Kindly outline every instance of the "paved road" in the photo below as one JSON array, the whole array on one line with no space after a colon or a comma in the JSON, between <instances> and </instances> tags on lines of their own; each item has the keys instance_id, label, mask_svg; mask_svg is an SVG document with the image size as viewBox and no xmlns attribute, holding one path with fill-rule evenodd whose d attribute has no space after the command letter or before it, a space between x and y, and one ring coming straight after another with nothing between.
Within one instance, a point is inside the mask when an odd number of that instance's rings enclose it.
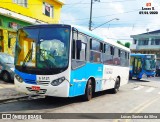
<instances>
[{"instance_id":1,"label":"paved road","mask_svg":"<svg viewBox=\"0 0 160 122\"><path fill-rule=\"evenodd\" d=\"M96 93L94 97L91 101L87 102L85 102L80 98L82 97L70 98L61 98L43 99L41 98L37 99L14 101L0 105L0 112L4 112L31 113L160 113L160 103L159 105L160 97L160 78L149 82L147 81L140 81L132 80L126 85L121 87L119 92L116 94L111 94L110 90L104 92ZM144 120L128 120L124 119L122 120L108 120L106 121L115 122L138 122L136 121L144 122ZM84 120L87 121L98 121L96 120ZM148 120L146 121L149 122L153 122L153 120ZM73 120L62 120L65 121L75 121ZM160 122L160 118L159 120L154 120L155 121ZM55 120L58 121L62 121L60 120ZM104 121L106 120L102 120L100 121ZM50 121L52 120L47 120Z\"/></svg>"}]
</instances>

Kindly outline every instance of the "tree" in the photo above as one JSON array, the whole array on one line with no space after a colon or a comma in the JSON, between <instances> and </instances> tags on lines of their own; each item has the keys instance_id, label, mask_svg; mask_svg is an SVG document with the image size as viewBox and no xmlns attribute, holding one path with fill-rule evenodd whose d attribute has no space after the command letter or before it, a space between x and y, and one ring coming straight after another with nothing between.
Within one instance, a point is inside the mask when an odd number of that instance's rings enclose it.
<instances>
[{"instance_id":1,"label":"tree","mask_svg":"<svg viewBox=\"0 0 160 122\"><path fill-rule=\"evenodd\" d=\"M124 46L128 48L130 48L130 42L126 42Z\"/></svg>"},{"instance_id":2,"label":"tree","mask_svg":"<svg viewBox=\"0 0 160 122\"><path fill-rule=\"evenodd\" d=\"M124 46L124 45L121 41L117 41L117 43Z\"/></svg>"},{"instance_id":3,"label":"tree","mask_svg":"<svg viewBox=\"0 0 160 122\"><path fill-rule=\"evenodd\" d=\"M124 45L121 41L117 41L117 43L128 48L130 48L130 42L126 42Z\"/></svg>"}]
</instances>

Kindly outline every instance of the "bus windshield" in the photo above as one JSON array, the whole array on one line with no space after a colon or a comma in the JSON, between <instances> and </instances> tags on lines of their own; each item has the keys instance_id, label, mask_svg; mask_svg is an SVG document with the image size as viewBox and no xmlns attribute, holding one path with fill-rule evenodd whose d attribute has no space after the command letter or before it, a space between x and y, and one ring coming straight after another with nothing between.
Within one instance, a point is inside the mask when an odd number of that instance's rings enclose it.
<instances>
[{"instance_id":1,"label":"bus windshield","mask_svg":"<svg viewBox=\"0 0 160 122\"><path fill-rule=\"evenodd\" d=\"M145 68L144 66L145 70L155 70L156 66L155 56L150 56L145 58L145 64L144 62L145 66Z\"/></svg>"},{"instance_id":2,"label":"bus windshield","mask_svg":"<svg viewBox=\"0 0 160 122\"><path fill-rule=\"evenodd\" d=\"M45 69L49 69L53 71L53 69L62 69L67 67L68 66L69 54L69 46L70 32L70 28L64 27L40 27L36 28L31 27L27 28L19 29L18 34L19 36L16 45L15 65L23 68L23 69L27 67L28 68L37 70L35 69L41 70Z\"/></svg>"}]
</instances>

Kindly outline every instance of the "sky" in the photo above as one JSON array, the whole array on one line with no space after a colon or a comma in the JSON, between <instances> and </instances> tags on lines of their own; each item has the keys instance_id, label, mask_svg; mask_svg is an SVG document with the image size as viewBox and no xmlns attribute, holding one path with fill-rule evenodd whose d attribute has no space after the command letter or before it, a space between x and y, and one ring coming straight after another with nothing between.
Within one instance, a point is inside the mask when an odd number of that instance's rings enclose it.
<instances>
[{"instance_id":1,"label":"sky","mask_svg":"<svg viewBox=\"0 0 160 122\"><path fill-rule=\"evenodd\" d=\"M130 38L130 35L134 35L138 34L145 33L148 31L160 30L160 1L158 0L100 0L100 2L97 1L99 0L93 0L92 17L92 29L104 23L107 23L102 26L93 30L93 31L99 35L111 40L116 41L118 40L122 42L132 42L132 38ZM65 4L62 8L61 15L61 23L78 25L88 29L89 27L90 10L91 0L65 0ZM151 3L150 7L154 7L154 11L158 11L158 14L139 14L139 11L142 11L142 7L147 9L146 3ZM114 19L116 18L120 19L118 20Z\"/></svg>"}]
</instances>

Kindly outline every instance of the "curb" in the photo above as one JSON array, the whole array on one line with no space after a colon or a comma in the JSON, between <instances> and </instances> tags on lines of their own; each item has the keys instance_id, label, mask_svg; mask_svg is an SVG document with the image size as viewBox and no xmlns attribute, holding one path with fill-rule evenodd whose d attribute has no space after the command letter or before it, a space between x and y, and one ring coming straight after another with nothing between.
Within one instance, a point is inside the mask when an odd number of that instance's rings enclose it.
<instances>
[{"instance_id":1,"label":"curb","mask_svg":"<svg viewBox=\"0 0 160 122\"><path fill-rule=\"evenodd\" d=\"M0 100L0 104L8 101L14 100L18 100L23 98L27 98L29 96L23 96L21 97L17 97L4 99Z\"/></svg>"}]
</instances>

